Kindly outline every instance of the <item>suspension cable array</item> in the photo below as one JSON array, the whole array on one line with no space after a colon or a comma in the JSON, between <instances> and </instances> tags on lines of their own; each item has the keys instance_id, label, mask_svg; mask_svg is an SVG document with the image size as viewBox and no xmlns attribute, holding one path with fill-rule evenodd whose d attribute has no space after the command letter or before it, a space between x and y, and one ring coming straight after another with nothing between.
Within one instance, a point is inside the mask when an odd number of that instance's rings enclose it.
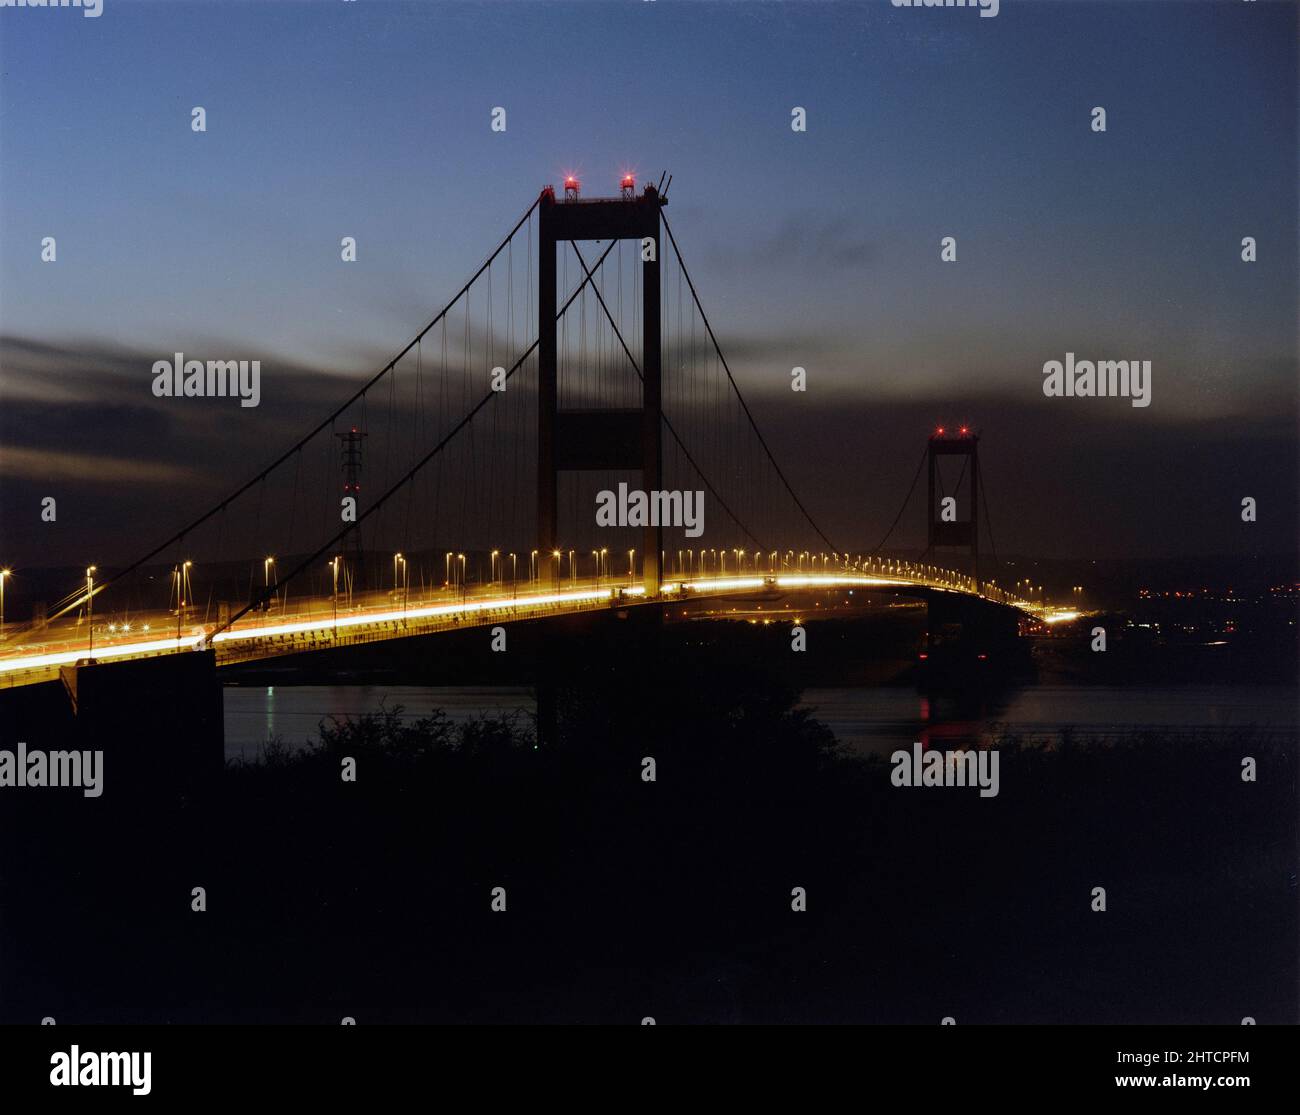
<instances>
[{"instance_id":1,"label":"suspension cable array","mask_svg":"<svg viewBox=\"0 0 1300 1115\"><path fill-rule=\"evenodd\" d=\"M816 568L812 551L775 547L817 539L844 568L849 560L814 517L782 468L740 388L667 218L659 212L670 252L651 272L641 254L610 238L590 265L577 241L568 238L554 261L543 261L533 244L545 190L439 311L393 356L276 457L147 552L97 582L90 566L84 590L67 594L49 620L75 610L93 625L107 617L132 631L131 617L167 606L178 645L184 634L211 640L254 610L309 614L324 599L349 607L356 592L408 600L415 580L421 593L541 581L543 560L554 583L578 584L580 563L600 580L613 577L612 554L627 553L626 579L633 582L639 532L602 523L592 514L592 490L620 486L627 474L614 467L561 473L558 514L565 538L550 555L539 555L535 474L538 450L539 266L554 266L564 298L556 310L559 407L592 416L640 407L645 383L642 310L646 275L659 278L660 428L666 433L661 482L670 494L700 493L700 523L671 523L658 567L663 578ZM871 555L882 551L901 521L919 480L924 455L898 513ZM378 497L361 499L371 477L378 482ZM704 493L712 511L704 549ZM526 241L517 267L515 239ZM95 602L112 588L107 607Z\"/></svg>"}]
</instances>

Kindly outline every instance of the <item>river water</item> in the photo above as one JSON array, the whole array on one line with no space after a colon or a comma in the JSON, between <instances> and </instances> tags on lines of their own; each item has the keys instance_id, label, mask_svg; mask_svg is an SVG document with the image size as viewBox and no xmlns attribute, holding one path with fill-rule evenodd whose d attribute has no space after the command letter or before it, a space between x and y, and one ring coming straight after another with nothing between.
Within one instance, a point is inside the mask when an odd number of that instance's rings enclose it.
<instances>
[{"instance_id":1,"label":"river water","mask_svg":"<svg viewBox=\"0 0 1300 1115\"><path fill-rule=\"evenodd\" d=\"M1137 730L1241 732L1296 737L1298 720L1297 689L1284 686L1035 686L1011 693L1001 701L979 707L959 707L951 701L927 698L906 687L806 689L801 703L831 728L847 753L885 755L916 740L956 743L978 742L997 730L1029 737L1051 735L1069 727L1077 738L1114 735ZM327 686L228 686L224 691L226 758L257 761L266 742L277 735L289 746L317 739L320 722L401 706L410 719L441 707L454 722L515 712L533 713L535 706L528 688L331 685Z\"/></svg>"}]
</instances>

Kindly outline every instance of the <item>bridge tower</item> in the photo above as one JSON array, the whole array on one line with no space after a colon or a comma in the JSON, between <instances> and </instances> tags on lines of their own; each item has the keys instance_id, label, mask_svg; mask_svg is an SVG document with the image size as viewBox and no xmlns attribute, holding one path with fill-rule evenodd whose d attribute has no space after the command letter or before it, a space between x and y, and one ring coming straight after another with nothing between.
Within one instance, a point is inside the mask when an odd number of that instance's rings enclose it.
<instances>
[{"instance_id":1,"label":"bridge tower","mask_svg":"<svg viewBox=\"0 0 1300 1115\"><path fill-rule=\"evenodd\" d=\"M539 311L538 332L539 403L538 424L538 536L541 553L548 554L558 545L557 479L560 472L602 469L640 469L645 491L660 489L662 474L661 419L660 208L664 202L655 187L647 185L639 197L625 184L619 198L581 199L575 186L566 185L566 200L558 202L551 186L543 191L539 207ZM642 261L642 404L640 408L559 409L557 351L557 247L564 241L629 239L653 244L653 258ZM643 584L648 595L658 595L661 578L662 527L646 526L641 545Z\"/></svg>"},{"instance_id":2,"label":"bridge tower","mask_svg":"<svg viewBox=\"0 0 1300 1115\"><path fill-rule=\"evenodd\" d=\"M928 549L932 554L937 546L968 549L971 561L971 575L979 581L979 488L978 435L971 434L965 426L953 432L941 426L928 440ZM963 508L959 498L954 512L957 518L945 521L943 500L936 506L936 485L939 478L940 457L962 457L966 459L965 473L969 474L969 508ZM950 495L955 499L959 493L955 489Z\"/></svg>"},{"instance_id":3,"label":"bridge tower","mask_svg":"<svg viewBox=\"0 0 1300 1115\"><path fill-rule=\"evenodd\" d=\"M341 459L344 482L342 488L344 496L352 496L360 507L360 476L362 469L363 440L369 435L353 425L349 431L335 432L341 446ZM346 545L351 554L351 569L348 574L360 588L362 573L363 547L359 525L350 532Z\"/></svg>"}]
</instances>

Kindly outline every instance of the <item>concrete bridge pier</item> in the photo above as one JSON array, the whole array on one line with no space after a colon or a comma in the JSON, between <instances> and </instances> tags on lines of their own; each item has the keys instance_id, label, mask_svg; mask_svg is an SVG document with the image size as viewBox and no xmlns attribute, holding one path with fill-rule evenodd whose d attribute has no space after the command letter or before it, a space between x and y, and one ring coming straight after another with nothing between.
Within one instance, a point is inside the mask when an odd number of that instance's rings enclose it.
<instances>
[{"instance_id":1,"label":"concrete bridge pier","mask_svg":"<svg viewBox=\"0 0 1300 1115\"><path fill-rule=\"evenodd\" d=\"M222 693L216 672L215 652L206 650L127 661L62 667L59 675L74 714L76 746L83 750L103 751L104 798L110 800L195 798L216 785L224 765L224 735Z\"/></svg>"},{"instance_id":2,"label":"concrete bridge pier","mask_svg":"<svg viewBox=\"0 0 1300 1115\"><path fill-rule=\"evenodd\" d=\"M573 619L567 636L580 642L588 658L581 668L581 681L583 685L602 684L624 686L629 684L644 685L651 697L656 681L651 665L661 658L665 606L656 603L620 607L616 603L606 613ZM559 743L561 711L566 692L579 680L572 661L545 642L533 646L532 668L539 742L544 745Z\"/></svg>"},{"instance_id":3,"label":"concrete bridge pier","mask_svg":"<svg viewBox=\"0 0 1300 1115\"><path fill-rule=\"evenodd\" d=\"M945 650L974 655L1003 652L1017 645L1019 633L1019 618L1013 609L965 594L935 591L927 595L927 617L926 652L932 656Z\"/></svg>"}]
</instances>

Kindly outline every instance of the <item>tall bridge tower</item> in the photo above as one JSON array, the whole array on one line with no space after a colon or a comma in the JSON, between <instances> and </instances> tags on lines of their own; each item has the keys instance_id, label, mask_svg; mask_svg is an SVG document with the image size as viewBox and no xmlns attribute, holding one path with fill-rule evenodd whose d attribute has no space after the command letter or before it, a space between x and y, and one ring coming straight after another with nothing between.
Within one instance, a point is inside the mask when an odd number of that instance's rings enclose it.
<instances>
[{"instance_id":1,"label":"tall bridge tower","mask_svg":"<svg viewBox=\"0 0 1300 1115\"><path fill-rule=\"evenodd\" d=\"M538 350L539 386L538 441L538 536L541 553L549 553L558 543L557 479L560 472L605 469L640 469L644 490L658 490L662 477L661 406L660 209L664 202L655 187L647 185L638 197L626 183L619 198L580 199L575 181L566 182L565 201L557 201L553 188L544 189L539 206ZM557 246L567 240L637 240L642 249L642 405L638 408L562 409L558 408L557 313ZM642 541L642 579L647 594L658 595L661 578L662 527L645 526Z\"/></svg>"},{"instance_id":2,"label":"tall bridge tower","mask_svg":"<svg viewBox=\"0 0 1300 1115\"><path fill-rule=\"evenodd\" d=\"M971 434L965 426L953 432L941 426L928 440L928 550L932 553L938 546L968 550L971 561L971 575L979 581L979 486L978 435ZM939 458L958 457L966 460L953 492L944 493ZM969 475L968 494L963 499L961 479ZM940 488L940 500L936 506L936 487Z\"/></svg>"},{"instance_id":3,"label":"tall bridge tower","mask_svg":"<svg viewBox=\"0 0 1300 1115\"><path fill-rule=\"evenodd\" d=\"M369 436L354 425L348 431L338 432L334 435L340 440L343 478L343 494L354 498L359 506L361 502L360 489L360 475L362 470L363 440ZM347 547L350 552L352 569L347 573L360 586L362 574L363 546L359 525L350 532Z\"/></svg>"}]
</instances>

